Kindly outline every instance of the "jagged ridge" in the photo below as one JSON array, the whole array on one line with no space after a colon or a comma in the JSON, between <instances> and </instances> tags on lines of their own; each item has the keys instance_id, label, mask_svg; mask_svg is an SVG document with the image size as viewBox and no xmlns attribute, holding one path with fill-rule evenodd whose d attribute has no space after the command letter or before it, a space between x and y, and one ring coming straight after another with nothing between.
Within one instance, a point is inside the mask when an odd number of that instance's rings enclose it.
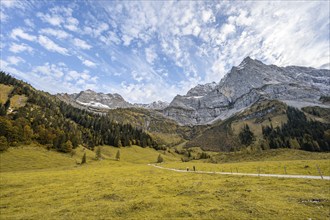
<instances>
[{"instance_id":1,"label":"jagged ridge","mask_svg":"<svg viewBox=\"0 0 330 220\"><path fill-rule=\"evenodd\" d=\"M177 95L170 104L164 111L165 115L185 125L204 124L211 123L218 119L225 119L261 100L270 100L274 99L283 101L288 104L299 108L304 106L317 105L324 107L329 107L329 105L321 103L320 98L330 93L330 71L328 70L305 67L290 66L286 67L278 67L274 65L267 65L258 60L254 60L247 56L238 67L233 67L227 75L216 85L212 84L200 85L192 89L184 96Z\"/></svg>"}]
</instances>

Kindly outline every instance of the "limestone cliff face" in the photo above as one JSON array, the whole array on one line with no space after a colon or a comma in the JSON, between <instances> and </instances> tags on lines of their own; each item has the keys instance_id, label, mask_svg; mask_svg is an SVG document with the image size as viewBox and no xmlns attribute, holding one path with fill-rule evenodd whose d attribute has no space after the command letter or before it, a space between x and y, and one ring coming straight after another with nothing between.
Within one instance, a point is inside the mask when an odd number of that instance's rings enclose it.
<instances>
[{"instance_id":1,"label":"limestone cliff face","mask_svg":"<svg viewBox=\"0 0 330 220\"><path fill-rule=\"evenodd\" d=\"M79 104L88 107L90 107L98 109L108 109L123 108L132 107L132 104L129 103L125 101L121 95L114 93L116 94L111 94L97 93L91 90L87 90L81 92L77 94L59 94L58 96L63 99L64 96L69 103L74 104Z\"/></svg>"},{"instance_id":2,"label":"limestone cliff face","mask_svg":"<svg viewBox=\"0 0 330 220\"><path fill-rule=\"evenodd\" d=\"M158 110L162 110L166 108L169 104L168 102L158 101L154 101L154 102L147 104L132 104L136 107L144 108L147 109Z\"/></svg>"},{"instance_id":3,"label":"limestone cliff face","mask_svg":"<svg viewBox=\"0 0 330 220\"><path fill-rule=\"evenodd\" d=\"M167 107L170 103L160 101L156 101L149 104L132 104L128 102L120 95L116 93L112 94L97 93L97 92L90 90L86 90L79 93L71 94L58 94L57 96L63 101L65 101L76 107L92 109L99 109L101 110L123 108L130 108L135 107L156 110L162 110Z\"/></svg>"},{"instance_id":4,"label":"limestone cliff face","mask_svg":"<svg viewBox=\"0 0 330 220\"><path fill-rule=\"evenodd\" d=\"M288 66L290 67L278 67L274 65L266 65L259 61L246 57L239 66L233 67L227 75L217 84L213 83L204 85L199 85L192 89L184 96L177 95L166 109L163 110L164 115L172 118L182 124L188 125L203 124L210 123L217 119L224 119L242 110L260 100L269 99L274 99L283 101L290 105L297 107L301 107L311 105L318 105L326 107L330 107L328 104L323 104L319 101L321 96L329 96L330 92L330 70L317 69L306 67Z\"/></svg>"}]
</instances>

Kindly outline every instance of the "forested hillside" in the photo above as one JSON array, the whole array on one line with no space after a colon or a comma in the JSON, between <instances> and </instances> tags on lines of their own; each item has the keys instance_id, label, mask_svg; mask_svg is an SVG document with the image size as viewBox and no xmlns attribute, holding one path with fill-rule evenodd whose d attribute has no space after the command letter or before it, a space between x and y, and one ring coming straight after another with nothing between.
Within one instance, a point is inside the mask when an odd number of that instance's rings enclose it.
<instances>
[{"instance_id":1,"label":"forested hillside","mask_svg":"<svg viewBox=\"0 0 330 220\"><path fill-rule=\"evenodd\" d=\"M5 150L10 146L16 146L22 143L36 142L46 146L50 149L54 149L63 152L69 152L80 144L92 149L97 145L107 144L118 147L122 146L137 145L144 147L148 146L157 148L157 143L145 132L128 124L122 124L112 121L109 116L95 114L79 109L73 107L59 100L55 97L47 93L36 90L30 85L14 78L4 72L0 72L0 84L6 85L11 87L7 95L2 93L0 103L0 146L1 150ZM15 95L26 98L26 102L15 107L11 104Z\"/></svg>"},{"instance_id":2,"label":"forested hillside","mask_svg":"<svg viewBox=\"0 0 330 220\"><path fill-rule=\"evenodd\" d=\"M316 121L308 121L304 113L295 108L287 107L287 113L288 121L280 127L275 128L274 129L272 125L264 127L262 129L264 139L268 141L269 148L273 149L285 147L288 148L301 149L309 151L330 151L330 125Z\"/></svg>"},{"instance_id":3,"label":"forested hillside","mask_svg":"<svg viewBox=\"0 0 330 220\"><path fill-rule=\"evenodd\" d=\"M206 130L199 136L189 141L186 146L191 147L200 146L203 150L222 151L232 151L243 150L247 148L257 150L264 150L282 148L286 148L299 149L309 151L330 151L330 125L328 119L329 109L318 107L310 107L302 109L307 113L308 118L303 111L296 108L291 107L281 102L272 100L274 101L266 101L258 103L241 113L229 118L222 122L214 123L210 128Z\"/></svg>"}]
</instances>

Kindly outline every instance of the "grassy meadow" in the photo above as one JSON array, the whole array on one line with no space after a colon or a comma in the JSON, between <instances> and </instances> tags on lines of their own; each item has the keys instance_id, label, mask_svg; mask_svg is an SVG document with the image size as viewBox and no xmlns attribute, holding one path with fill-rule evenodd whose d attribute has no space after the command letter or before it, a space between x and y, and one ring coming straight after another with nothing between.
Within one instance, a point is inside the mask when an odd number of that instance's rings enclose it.
<instances>
[{"instance_id":1,"label":"grassy meadow","mask_svg":"<svg viewBox=\"0 0 330 220\"><path fill-rule=\"evenodd\" d=\"M118 162L115 158L118 148L102 146L103 160L96 161L94 152L78 148L75 155L63 154L47 150L34 145L16 148L10 148L7 152L1 153L0 182L0 219L310 219L330 219L330 181L322 180L267 178L268 177L227 176L208 174L186 173L179 173L155 168L146 164L156 162L159 152L149 148L132 147L120 149L121 157ZM280 160L285 157L257 162L230 162L216 164L204 163L200 161L180 162L180 156L174 153L167 153L163 157L165 161L162 166L178 168L183 168L195 165L199 170L228 169L238 167L240 172L255 172L256 167L269 165L269 172L276 173L278 166L286 165L293 168L288 170L288 174L306 174L306 165L311 167L311 175L316 175L312 169L316 162L328 176L330 171L325 167L330 164L328 154L319 159L311 153L309 157L299 156L300 160ZM77 165L85 151L87 155L87 164Z\"/></svg>"},{"instance_id":2,"label":"grassy meadow","mask_svg":"<svg viewBox=\"0 0 330 220\"><path fill-rule=\"evenodd\" d=\"M4 104L7 100L8 98L8 96L12 91L14 89L13 86L6 85L2 84L0 84L0 103Z\"/></svg>"}]
</instances>

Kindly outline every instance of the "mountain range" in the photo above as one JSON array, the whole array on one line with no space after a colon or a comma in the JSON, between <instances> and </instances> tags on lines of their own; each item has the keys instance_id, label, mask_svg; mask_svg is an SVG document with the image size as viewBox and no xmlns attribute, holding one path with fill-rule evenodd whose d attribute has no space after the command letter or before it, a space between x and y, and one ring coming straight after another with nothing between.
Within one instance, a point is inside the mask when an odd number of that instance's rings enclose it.
<instances>
[{"instance_id":1,"label":"mountain range","mask_svg":"<svg viewBox=\"0 0 330 220\"><path fill-rule=\"evenodd\" d=\"M186 95L178 95L169 103L160 101L147 104L132 104L124 100L122 96L118 94L109 94L97 93L91 90L82 91L78 94L58 94L57 96L62 100L68 102L73 105L88 108L93 111L121 108L145 108L159 111L166 117L173 119L181 125L196 125L211 124L218 120L223 120L228 118L239 112L241 112L254 104L266 100L279 100L291 106L300 108L308 106L318 106L328 108L330 107L329 102L325 102L324 98L330 94L330 70L295 66L279 67L275 65L267 65L257 60L246 57L239 65L232 68L219 83L209 83L202 85L198 85L188 91Z\"/></svg>"},{"instance_id":2,"label":"mountain range","mask_svg":"<svg viewBox=\"0 0 330 220\"><path fill-rule=\"evenodd\" d=\"M214 82L196 86L188 91L186 95L178 95L169 103L159 101L148 104L134 104L127 102L120 94L109 94L99 93L89 90L74 94L58 94L54 96L35 89L30 85L18 80L3 72L0 73L0 127L5 126L0 131L9 131L3 135L10 144L22 141L25 134L25 124L31 132L28 141L36 141L64 152L63 143L70 140L74 147L83 144L90 147L105 144L116 146L129 146L133 144L141 146L151 146L157 149L164 149L172 147L181 152L176 146L185 147L199 147L204 150L221 151L231 151L244 148L271 149L286 147L314 151L330 151L330 70L294 66L280 67L273 65L268 65L248 57L243 60L241 64L232 68L218 84ZM15 137L11 134L17 130Z\"/></svg>"},{"instance_id":3,"label":"mountain range","mask_svg":"<svg viewBox=\"0 0 330 220\"><path fill-rule=\"evenodd\" d=\"M69 103L73 105L82 107L86 107L90 109L107 109L128 108L132 108L137 107L156 110L162 110L167 107L170 103L160 101L156 101L148 104L140 104L136 103L132 104L126 101L121 95L116 93L112 94L97 93L89 89L79 93L69 94L65 93L57 94L58 98Z\"/></svg>"}]
</instances>

